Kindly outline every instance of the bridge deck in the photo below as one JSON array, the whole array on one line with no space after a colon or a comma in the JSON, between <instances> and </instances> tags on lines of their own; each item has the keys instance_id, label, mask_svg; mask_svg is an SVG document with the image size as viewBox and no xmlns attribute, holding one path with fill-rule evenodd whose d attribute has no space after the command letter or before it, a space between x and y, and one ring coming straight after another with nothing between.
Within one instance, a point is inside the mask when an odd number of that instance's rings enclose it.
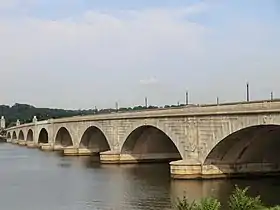
<instances>
[{"instance_id":1,"label":"bridge deck","mask_svg":"<svg viewBox=\"0 0 280 210\"><path fill-rule=\"evenodd\" d=\"M187 116L192 117L198 116L225 115L237 115L265 113L280 113L280 100L274 100L272 101L262 101L248 102L234 103L206 105L191 105L182 107L163 109L147 110L127 112L122 112L106 114L101 114L81 116L77 116L65 118L53 119L37 122L37 124L61 123L66 122L70 122L91 121L98 120L131 119L152 118L175 117ZM7 130L29 126L35 125L33 123L29 123L9 128Z\"/></svg>"}]
</instances>

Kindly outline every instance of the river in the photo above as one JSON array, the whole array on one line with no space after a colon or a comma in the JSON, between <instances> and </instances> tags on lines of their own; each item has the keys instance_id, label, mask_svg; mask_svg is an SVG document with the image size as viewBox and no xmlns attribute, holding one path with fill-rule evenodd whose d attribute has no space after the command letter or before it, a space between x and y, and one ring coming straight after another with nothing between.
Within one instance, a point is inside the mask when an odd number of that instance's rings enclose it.
<instances>
[{"instance_id":1,"label":"river","mask_svg":"<svg viewBox=\"0 0 280 210\"><path fill-rule=\"evenodd\" d=\"M149 164L127 165L101 165L87 157L63 157L56 153L52 152L42 152L42 151L5 143L0 143L0 201L1 209L10 210L85 210L89 209L94 210L168 210L172 209L172 204L177 198L185 195L191 199L196 199L205 196L212 195L218 198L224 203L236 183L241 187L251 185L250 192L253 195L261 194L263 201L267 204L280 204L280 178L269 178L250 180L221 180L199 181L187 181L171 180L169 176L169 169L168 164Z\"/></svg>"}]
</instances>

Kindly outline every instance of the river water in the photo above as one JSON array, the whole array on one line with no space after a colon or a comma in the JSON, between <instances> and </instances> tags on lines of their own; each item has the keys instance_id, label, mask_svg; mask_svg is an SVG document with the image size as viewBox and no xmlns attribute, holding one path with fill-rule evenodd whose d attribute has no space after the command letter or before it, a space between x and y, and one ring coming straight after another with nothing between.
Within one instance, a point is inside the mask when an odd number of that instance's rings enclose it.
<instances>
[{"instance_id":1,"label":"river water","mask_svg":"<svg viewBox=\"0 0 280 210\"><path fill-rule=\"evenodd\" d=\"M115 165L101 165L87 157L63 157L53 152L45 152L35 149L30 149L10 144L0 143L0 201L1 209L10 210L89 210L172 210L172 203L179 197L185 195L191 199L198 199L202 197L211 195L217 197L224 203L236 183L241 187L251 185L250 192L253 195L260 194L266 204L280 204L280 178L270 178L250 180L222 180L200 181L185 181L171 180L169 176L169 169L168 164L161 164Z\"/></svg>"}]
</instances>

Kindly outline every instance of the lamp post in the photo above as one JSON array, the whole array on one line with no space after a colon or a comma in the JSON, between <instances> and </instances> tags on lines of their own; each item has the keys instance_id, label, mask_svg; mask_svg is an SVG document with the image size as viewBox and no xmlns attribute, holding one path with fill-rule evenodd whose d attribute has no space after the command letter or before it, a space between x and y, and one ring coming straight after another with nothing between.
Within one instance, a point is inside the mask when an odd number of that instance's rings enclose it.
<instances>
[{"instance_id":1,"label":"lamp post","mask_svg":"<svg viewBox=\"0 0 280 210\"><path fill-rule=\"evenodd\" d=\"M250 95L249 84L247 81L246 86L246 97L248 103L250 100Z\"/></svg>"},{"instance_id":2,"label":"lamp post","mask_svg":"<svg viewBox=\"0 0 280 210\"><path fill-rule=\"evenodd\" d=\"M115 102L115 108L117 112L119 109L118 102Z\"/></svg>"},{"instance_id":3,"label":"lamp post","mask_svg":"<svg viewBox=\"0 0 280 210\"><path fill-rule=\"evenodd\" d=\"M188 105L189 103L189 95L188 91L186 91L185 96L185 105Z\"/></svg>"},{"instance_id":4,"label":"lamp post","mask_svg":"<svg viewBox=\"0 0 280 210\"><path fill-rule=\"evenodd\" d=\"M148 108L148 99L149 98L145 97L145 107Z\"/></svg>"}]
</instances>

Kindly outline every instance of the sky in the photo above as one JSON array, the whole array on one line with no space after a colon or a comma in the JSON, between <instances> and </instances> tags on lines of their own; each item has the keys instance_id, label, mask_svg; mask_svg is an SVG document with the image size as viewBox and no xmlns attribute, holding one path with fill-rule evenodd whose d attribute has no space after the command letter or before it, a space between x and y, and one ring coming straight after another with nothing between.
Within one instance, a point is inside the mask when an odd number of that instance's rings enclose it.
<instances>
[{"instance_id":1,"label":"sky","mask_svg":"<svg viewBox=\"0 0 280 210\"><path fill-rule=\"evenodd\" d=\"M221 102L241 101L246 99L246 81L250 84L251 100L269 99L271 90L276 98L280 96L280 1L274 0L126 0L0 0L0 55L1 91L0 104L28 103L40 107L53 107L71 109L107 108L114 107L117 101L120 107L142 105L146 96L150 105L159 105L185 103L185 91L189 91L189 101L194 104L215 103L218 96Z\"/></svg>"}]
</instances>

